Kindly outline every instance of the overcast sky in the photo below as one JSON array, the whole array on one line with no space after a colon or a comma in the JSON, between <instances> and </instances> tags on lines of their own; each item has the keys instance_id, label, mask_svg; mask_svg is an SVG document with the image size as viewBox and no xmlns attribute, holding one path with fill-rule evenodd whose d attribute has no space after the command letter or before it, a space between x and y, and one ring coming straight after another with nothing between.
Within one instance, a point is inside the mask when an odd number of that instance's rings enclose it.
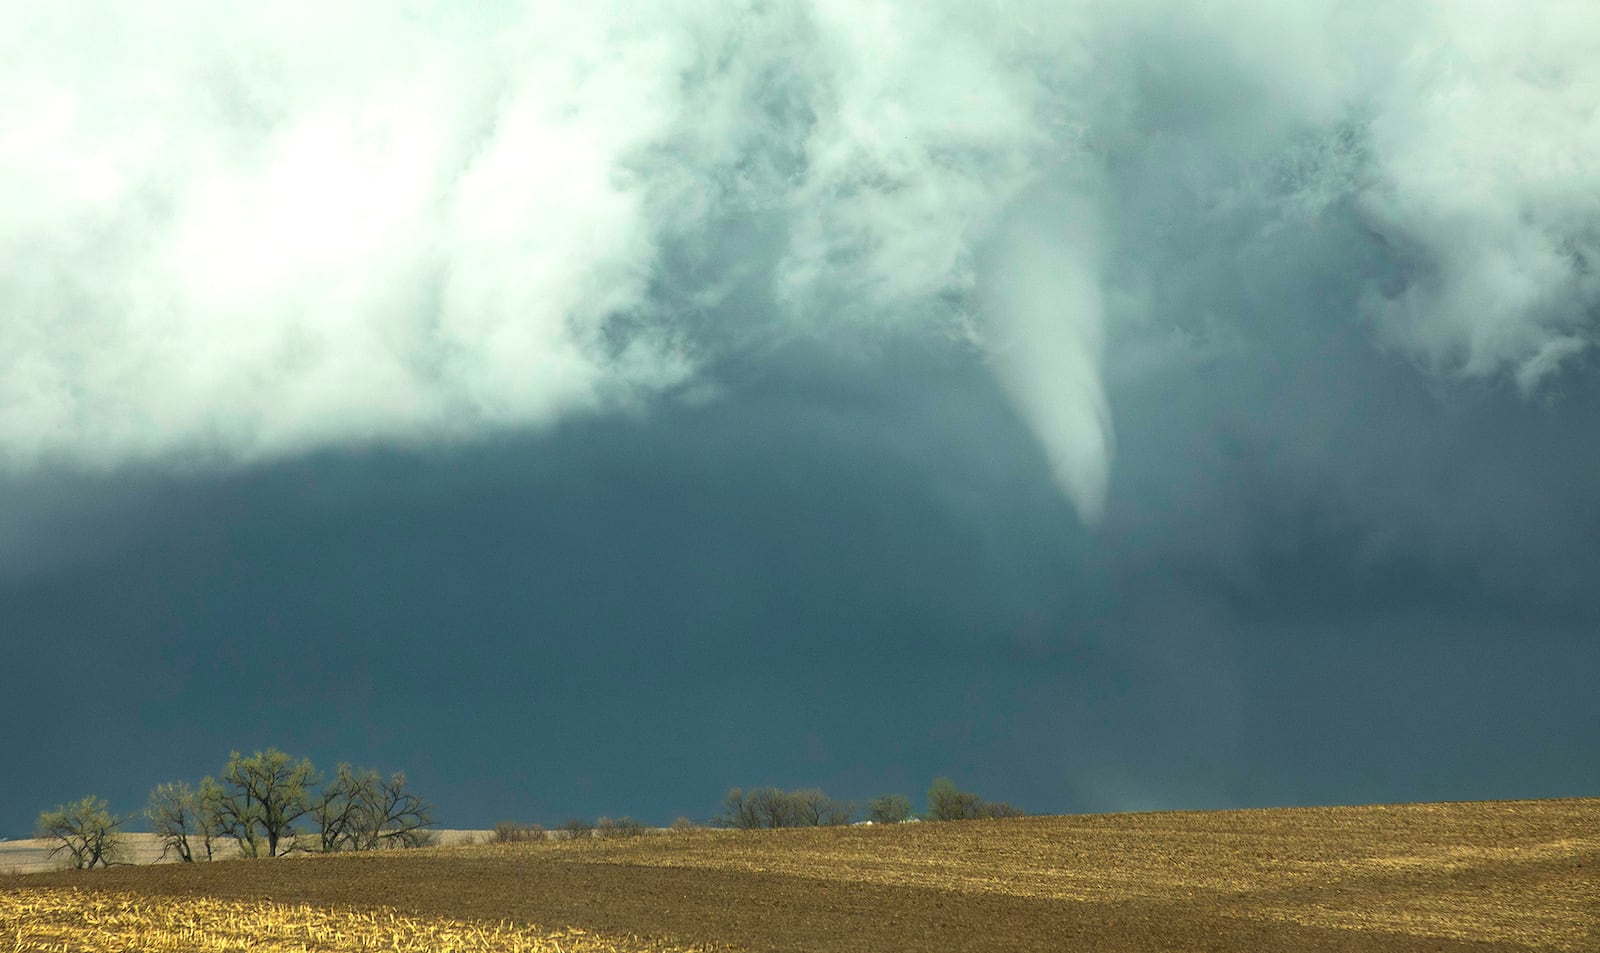
<instances>
[{"instance_id":1,"label":"overcast sky","mask_svg":"<svg viewBox=\"0 0 1600 953\"><path fill-rule=\"evenodd\" d=\"M447 827L613 815L708 818L730 785L822 786L841 798L922 792L936 774L1036 813L1600 794L1600 373L1600 15L1591 2L800 0L542 3L104 3L76 0L0 12L0 834L27 834L38 811L93 792L132 812L156 783L218 772L230 751L267 747L407 773Z\"/></svg>"}]
</instances>

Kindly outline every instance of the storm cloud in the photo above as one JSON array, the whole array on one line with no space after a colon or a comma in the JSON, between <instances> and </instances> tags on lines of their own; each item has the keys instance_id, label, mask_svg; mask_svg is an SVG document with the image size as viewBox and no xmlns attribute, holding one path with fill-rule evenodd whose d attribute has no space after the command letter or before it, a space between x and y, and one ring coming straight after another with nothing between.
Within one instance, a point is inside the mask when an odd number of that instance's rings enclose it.
<instances>
[{"instance_id":1,"label":"storm cloud","mask_svg":"<svg viewBox=\"0 0 1600 953\"><path fill-rule=\"evenodd\" d=\"M141 461L222 467L343 444L448 442L685 393L727 350L810 334L868 349L889 330L964 337L985 351L1083 516L1102 511L1115 441L1102 383L1104 340L1131 353L1177 335L1250 336L1225 312L1152 310L1173 228L1130 228L1120 217L1152 190L1186 199L1223 249L1320 228L1331 214L1355 216L1382 267L1348 274L1368 336L1438 376L1511 379L1530 394L1585 356L1600 300L1600 123L1593 122L1600 24L1586 4L1224 3L683 2L497 6L466 14L447 4L156 5L60 4L7 13L0 233L0 452L14 473L56 463L99 470ZM758 315L720 306L741 286L763 303ZM734 250L722 238L735 228L750 240Z\"/></svg>"},{"instance_id":2,"label":"storm cloud","mask_svg":"<svg viewBox=\"0 0 1600 953\"><path fill-rule=\"evenodd\" d=\"M523 3L106 3L83 0L0 12L0 664L0 747L18 770L0 798L14 834L32 811L97 790L130 807L156 782L214 772L229 749L268 746L408 770L455 824L594 813L703 816L732 784L822 785L846 798L917 789L938 773L1036 811L1592 794L1600 564L1600 387L1590 350L1600 326L1600 18L1586 2L848 0ZM88 687L62 674L60 658L100 659L117 677Z\"/></svg>"}]
</instances>

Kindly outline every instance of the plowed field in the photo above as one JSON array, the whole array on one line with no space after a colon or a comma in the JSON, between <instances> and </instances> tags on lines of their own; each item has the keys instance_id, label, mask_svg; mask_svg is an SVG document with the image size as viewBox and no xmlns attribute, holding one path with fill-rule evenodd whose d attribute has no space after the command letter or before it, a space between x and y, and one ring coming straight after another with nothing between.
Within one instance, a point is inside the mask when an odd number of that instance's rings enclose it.
<instances>
[{"instance_id":1,"label":"plowed field","mask_svg":"<svg viewBox=\"0 0 1600 953\"><path fill-rule=\"evenodd\" d=\"M86 874L55 873L0 879L0 892L69 885L122 895L193 897L367 911L382 907L402 915L654 937L665 943L778 951L1255 951L1600 951L1600 799L1310 809L1109 815L773 832L673 834L628 840L449 848L383 854L120 868ZM0 948L12 925L0 911Z\"/></svg>"}]
</instances>

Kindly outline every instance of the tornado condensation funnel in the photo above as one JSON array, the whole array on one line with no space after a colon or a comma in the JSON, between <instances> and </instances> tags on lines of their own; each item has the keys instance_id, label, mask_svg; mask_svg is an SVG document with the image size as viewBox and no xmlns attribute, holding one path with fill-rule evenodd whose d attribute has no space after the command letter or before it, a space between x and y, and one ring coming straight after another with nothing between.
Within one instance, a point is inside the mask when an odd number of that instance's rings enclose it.
<instances>
[{"instance_id":1,"label":"tornado condensation funnel","mask_svg":"<svg viewBox=\"0 0 1600 953\"><path fill-rule=\"evenodd\" d=\"M1083 201L1060 195L1029 193L1001 229L984 263L980 284L991 363L1015 406L1048 456L1054 480L1086 524L1095 525L1103 515L1114 443L1108 405L1102 380L1103 306L1095 244L1094 216Z\"/></svg>"}]
</instances>

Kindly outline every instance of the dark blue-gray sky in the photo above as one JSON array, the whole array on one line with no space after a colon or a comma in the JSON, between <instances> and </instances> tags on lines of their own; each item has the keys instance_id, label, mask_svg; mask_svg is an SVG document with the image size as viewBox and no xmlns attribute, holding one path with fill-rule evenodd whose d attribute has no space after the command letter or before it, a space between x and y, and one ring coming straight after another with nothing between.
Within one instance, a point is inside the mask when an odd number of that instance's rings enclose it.
<instances>
[{"instance_id":1,"label":"dark blue-gray sky","mask_svg":"<svg viewBox=\"0 0 1600 953\"><path fill-rule=\"evenodd\" d=\"M1586 5L1310 5L814 3L503 6L467 18L442 4L310 6L263 18L178 2L133 15L68 3L9 27L0 162L0 833L26 833L36 812L93 791L131 812L156 783L217 772L230 750L266 747L406 772L449 827L613 814L708 817L730 785L821 786L842 797L921 792L935 774L1038 812L1579 795L1599 788L1600 383L1591 354L1600 303L1600 131L1592 115L1600 20Z\"/></svg>"}]
</instances>

